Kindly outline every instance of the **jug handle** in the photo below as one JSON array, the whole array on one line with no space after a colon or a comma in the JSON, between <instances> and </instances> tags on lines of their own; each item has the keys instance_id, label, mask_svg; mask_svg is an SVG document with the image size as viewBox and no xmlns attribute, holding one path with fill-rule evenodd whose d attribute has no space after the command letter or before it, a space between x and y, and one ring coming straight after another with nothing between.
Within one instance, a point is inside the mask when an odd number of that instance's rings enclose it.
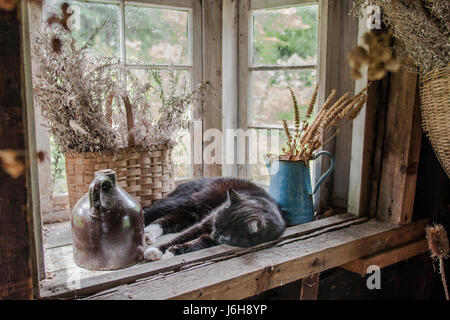
<instances>
[{"instance_id":1,"label":"jug handle","mask_svg":"<svg viewBox=\"0 0 450 320\"><path fill-rule=\"evenodd\" d=\"M317 182L312 193L312 195L314 195L320 186L330 174L334 171L335 165L335 161L334 157L330 152L326 151L321 151L315 155L312 159L313 160L317 159L319 156L323 155L327 155L330 159L331 164L329 168L320 178Z\"/></svg>"},{"instance_id":2,"label":"jug handle","mask_svg":"<svg viewBox=\"0 0 450 320\"><path fill-rule=\"evenodd\" d=\"M99 209L101 206L100 194L100 190L102 186L104 181L108 180L108 178L104 176L100 175L95 178L95 180L90 184L89 191L89 197L91 210L95 208L95 209Z\"/></svg>"}]
</instances>

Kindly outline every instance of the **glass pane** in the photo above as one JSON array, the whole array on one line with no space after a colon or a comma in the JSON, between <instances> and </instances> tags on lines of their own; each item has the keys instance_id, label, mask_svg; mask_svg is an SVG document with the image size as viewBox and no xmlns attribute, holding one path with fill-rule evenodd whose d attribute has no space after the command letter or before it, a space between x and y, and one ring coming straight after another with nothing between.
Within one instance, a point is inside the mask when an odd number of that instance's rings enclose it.
<instances>
[{"instance_id":1,"label":"glass pane","mask_svg":"<svg viewBox=\"0 0 450 320\"><path fill-rule=\"evenodd\" d=\"M269 185L270 181L270 177L268 169L265 164L265 157L267 153L278 154L278 155L283 154L282 147L287 143L287 138L283 130L275 129L258 129L258 144L257 155L258 159L257 163L251 166L251 180L265 185ZM313 177L312 170L313 170L312 161L310 161L310 173ZM274 141L278 139L277 143Z\"/></svg>"},{"instance_id":2,"label":"glass pane","mask_svg":"<svg viewBox=\"0 0 450 320\"><path fill-rule=\"evenodd\" d=\"M109 56L119 56L119 12L118 5L113 4L93 3L74 1L52 0L46 0L43 9L43 15L45 20L52 15L61 16L61 5L66 1L69 5L68 12L72 12L72 16L68 19L68 25L71 29L73 35L80 45L84 45L93 33L94 29L104 24L100 31L96 35L93 45L94 49L104 55Z\"/></svg>"},{"instance_id":3,"label":"glass pane","mask_svg":"<svg viewBox=\"0 0 450 320\"><path fill-rule=\"evenodd\" d=\"M180 131L176 141L180 141L175 146L172 153L172 157L175 167L175 179L191 178L191 137L187 128ZM184 70L178 70L173 72L173 79L175 94L178 95L181 93L191 89L191 72ZM148 115L146 119L154 123L157 122L160 117L160 109L162 105L162 102L159 91L152 90L149 99L151 107L148 111ZM168 70L160 70L165 98L166 99L170 99L171 86L170 82L171 72ZM141 69L131 69L130 73L134 75L142 83L148 82L150 71ZM128 89L132 91L132 87L130 82L130 78L128 78ZM190 112L186 115L187 119L191 119L191 109ZM157 88L156 84L153 81L152 85ZM136 119L137 125L140 119Z\"/></svg>"},{"instance_id":4,"label":"glass pane","mask_svg":"<svg viewBox=\"0 0 450 320\"><path fill-rule=\"evenodd\" d=\"M188 130L186 129L181 131L178 141L180 141L174 148L172 154L172 159L174 163L174 167L175 173L174 172L175 179L185 179L192 178L191 165L192 161L191 160L191 142L192 144L191 136Z\"/></svg>"},{"instance_id":5,"label":"glass pane","mask_svg":"<svg viewBox=\"0 0 450 320\"><path fill-rule=\"evenodd\" d=\"M250 117L250 125L273 125L282 126L282 120L293 120L293 107L290 93L286 86L290 86L293 89L300 107L300 111L304 113L306 109L314 90L316 81L316 70L278 70L274 71L260 71L252 72L252 97Z\"/></svg>"},{"instance_id":6,"label":"glass pane","mask_svg":"<svg viewBox=\"0 0 450 320\"><path fill-rule=\"evenodd\" d=\"M286 143L286 139L285 135L282 130L274 129L258 129L257 132L258 137L257 146L257 164L253 164L251 167L251 179L256 182L269 185L270 180L269 171L265 164L265 156L269 153L280 154L282 150L281 147ZM272 145L271 144L274 138L278 140L278 147L276 144Z\"/></svg>"},{"instance_id":7,"label":"glass pane","mask_svg":"<svg viewBox=\"0 0 450 320\"><path fill-rule=\"evenodd\" d=\"M315 64L317 60L317 51L318 5L310 5L308 6L300 6L280 9L258 10L253 13L253 65L292 65Z\"/></svg>"},{"instance_id":8,"label":"glass pane","mask_svg":"<svg viewBox=\"0 0 450 320\"><path fill-rule=\"evenodd\" d=\"M188 12L184 11L144 7L126 6L125 16L126 30L126 52L128 62L141 62L153 64L185 64L189 63L188 52Z\"/></svg>"}]
</instances>

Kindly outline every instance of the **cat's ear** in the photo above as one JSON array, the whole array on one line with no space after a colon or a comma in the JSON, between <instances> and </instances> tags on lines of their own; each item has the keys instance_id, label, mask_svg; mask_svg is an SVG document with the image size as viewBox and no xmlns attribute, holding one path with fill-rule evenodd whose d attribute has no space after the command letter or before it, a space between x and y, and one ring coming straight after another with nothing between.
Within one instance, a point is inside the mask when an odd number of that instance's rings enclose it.
<instances>
[{"instance_id":1,"label":"cat's ear","mask_svg":"<svg viewBox=\"0 0 450 320\"><path fill-rule=\"evenodd\" d=\"M240 202L240 198L239 194L233 189L231 188L227 190L228 198L231 204L234 204Z\"/></svg>"},{"instance_id":2,"label":"cat's ear","mask_svg":"<svg viewBox=\"0 0 450 320\"><path fill-rule=\"evenodd\" d=\"M247 226L249 230L249 232L253 234L261 231L263 225L262 220L258 217L253 217L247 221Z\"/></svg>"}]
</instances>

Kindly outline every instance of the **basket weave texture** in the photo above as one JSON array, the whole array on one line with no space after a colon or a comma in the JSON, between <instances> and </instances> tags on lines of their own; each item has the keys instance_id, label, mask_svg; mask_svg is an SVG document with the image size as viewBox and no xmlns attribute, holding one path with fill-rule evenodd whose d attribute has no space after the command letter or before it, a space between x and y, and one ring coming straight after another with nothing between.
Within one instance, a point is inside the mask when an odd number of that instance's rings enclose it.
<instances>
[{"instance_id":1,"label":"basket weave texture","mask_svg":"<svg viewBox=\"0 0 450 320\"><path fill-rule=\"evenodd\" d=\"M174 167L171 158L171 149L149 151L139 147L121 149L116 152L110 151L79 153L66 153L65 157L70 210L72 210L78 200L82 197L89 191L89 186L94 177L95 171L106 169L111 169L117 172L117 184L139 201L142 207L148 207L174 190L175 186L174 177Z\"/></svg>"},{"instance_id":2,"label":"basket weave texture","mask_svg":"<svg viewBox=\"0 0 450 320\"><path fill-rule=\"evenodd\" d=\"M445 67L434 70L424 75L420 80L420 96L421 104L422 126L424 131L427 135L439 160L450 179L450 64Z\"/></svg>"}]
</instances>

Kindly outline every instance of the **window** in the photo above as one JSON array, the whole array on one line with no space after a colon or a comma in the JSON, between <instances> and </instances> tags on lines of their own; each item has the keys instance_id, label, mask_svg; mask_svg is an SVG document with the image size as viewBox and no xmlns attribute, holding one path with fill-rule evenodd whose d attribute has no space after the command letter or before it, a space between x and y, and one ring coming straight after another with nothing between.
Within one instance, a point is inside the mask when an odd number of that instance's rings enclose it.
<instances>
[{"instance_id":1,"label":"window","mask_svg":"<svg viewBox=\"0 0 450 320\"><path fill-rule=\"evenodd\" d=\"M202 81L201 64L201 8L198 2L190 0L140 0L134 1L110 0L66 1L60 0L46 0L41 7L28 6L30 25L37 25L45 21L54 13L59 13L62 3L67 2L73 12L71 31L77 41L82 44L86 43L95 28L103 24L92 45L93 49L106 56L119 58L121 63L127 70L138 78L145 79L151 70L160 70L164 83L168 85L169 74L173 70L178 90L189 88ZM58 224L47 224L42 228L44 252L41 258L45 261L46 280L52 282L67 281L80 270L73 263L70 224L67 220L70 215L66 178L64 155L58 152L53 138L42 124L43 118L37 111L35 121L38 150L46 151L50 155L51 165L44 162L38 164L41 218L44 223L63 222ZM180 136L177 144L172 152L172 158L175 165L175 179L178 183L183 180L192 179L194 175L191 157L193 144L189 129L185 129ZM161 100L156 94L151 97L155 112L159 112ZM194 103L188 115L192 121L196 111L200 106ZM80 274L81 279L92 277L97 273L85 271ZM126 73L117 78L125 83L129 83ZM39 111L38 105L34 110Z\"/></svg>"},{"instance_id":2,"label":"window","mask_svg":"<svg viewBox=\"0 0 450 320\"><path fill-rule=\"evenodd\" d=\"M192 8L169 7L152 5L151 1L139 1L131 2L111 0L94 1L67 1L73 13L72 32L76 39L81 43L85 43L93 30L100 25L105 24L95 38L93 48L103 55L119 57L123 65L130 71L140 78L146 77L151 69L159 69L164 79L169 77L169 69L173 68L178 87L186 86L190 87L192 83L193 56L192 25ZM180 134L179 143L173 151L173 158L175 165L175 180L182 180L192 178L191 160L191 138L187 129ZM54 194L66 193L64 162L63 155L59 155L54 151L55 144L51 143ZM62 6L63 0L47 0L43 6L43 21ZM152 97L156 113L159 108L159 99L156 95ZM193 117L191 112L188 117Z\"/></svg>"},{"instance_id":3,"label":"window","mask_svg":"<svg viewBox=\"0 0 450 320\"><path fill-rule=\"evenodd\" d=\"M273 135L279 135L279 148L283 146L285 139L281 124L281 120L293 120L292 102L287 86L292 88L302 108L306 108L317 81L318 15L318 6L316 2L311 3L293 4L281 7L283 3L277 2L278 7L267 7L263 1L252 1L252 7L248 14L248 42L248 66L241 73L241 79L247 79L247 97L241 100L240 108L246 119L246 123L241 123L245 128L258 130L258 138L265 141L258 141L259 145L266 145L266 141ZM247 172L241 172L241 175L263 184L268 184L269 178L263 159L266 150L258 150L258 164L249 165Z\"/></svg>"},{"instance_id":4,"label":"window","mask_svg":"<svg viewBox=\"0 0 450 320\"><path fill-rule=\"evenodd\" d=\"M196 41L202 35L193 33L194 18L192 1L142 1L96 0L81 1L45 0L40 13L34 11L36 22L45 21L54 13L59 13L61 6L64 2L68 3L72 12L71 30L76 40L82 43L86 42L94 29L104 24L98 33L93 44L93 49L106 56L118 57L125 68L139 78L145 78L152 69L159 69L164 79L168 79L170 70L173 69L178 89L189 88L194 84L201 81L201 73L193 71L200 69L199 60L195 55L199 56L202 52L194 52L194 36ZM50 166L42 168L43 164L39 164L40 168L41 199L46 198L42 207L42 213L58 213L59 218L63 211L68 211L67 188L64 156L58 152L52 137L40 125L43 119L37 119L37 128L41 134L38 143L41 150L46 150L51 156L51 177L48 173ZM190 179L193 177L192 162L192 139L189 130L185 129L180 133L179 142L173 150L172 155L175 166L175 181ZM159 110L160 100L156 93L152 100L156 114ZM193 119L193 109L187 117ZM121 79L126 82L126 74Z\"/></svg>"}]
</instances>

